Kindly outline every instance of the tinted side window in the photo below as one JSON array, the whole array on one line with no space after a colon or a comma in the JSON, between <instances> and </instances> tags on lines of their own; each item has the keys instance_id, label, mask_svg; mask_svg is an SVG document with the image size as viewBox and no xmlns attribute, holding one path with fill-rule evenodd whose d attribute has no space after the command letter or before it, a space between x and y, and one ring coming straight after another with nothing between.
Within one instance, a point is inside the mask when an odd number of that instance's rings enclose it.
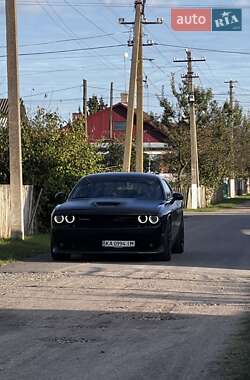
<instances>
[{"instance_id":1,"label":"tinted side window","mask_svg":"<svg viewBox=\"0 0 250 380\"><path fill-rule=\"evenodd\" d=\"M166 199L170 199L172 196L172 192L170 188L165 180L162 180L162 182L164 190L165 197Z\"/></svg>"}]
</instances>

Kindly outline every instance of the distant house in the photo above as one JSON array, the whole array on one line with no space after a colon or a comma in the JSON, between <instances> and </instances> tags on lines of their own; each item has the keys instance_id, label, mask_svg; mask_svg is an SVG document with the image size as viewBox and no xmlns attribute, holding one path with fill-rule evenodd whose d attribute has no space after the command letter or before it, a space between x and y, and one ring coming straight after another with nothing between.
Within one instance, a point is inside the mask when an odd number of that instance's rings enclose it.
<instances>
[{"instance_id":1,"label":"distant house","mask_svg":"<svg viewBox=\"0 0 250 380\"><path fill-rule=\"evenodd\" d=\"M6 127L8 123L8 99L4 98L5 99L0 99L0 127ZM20 101L20 106L21 120L23 121L27 120L26 110L24 105L22 99Z\"/></svg>"},{"instance_id":2,"label":"distant house","mask_svg":"<svg viewBox=\"0 0 250 380\"><path fill-rule=\"evenodd\" d=\"M87 128L89 140L93 143L98 142L101 140L108 140L112 137L112 138L120 139L124 138L126 128L127 110L128 108L126 103L120 102L112 106L112 136L110 132L110 108L107 108L96 113L88 117L87 122ZM150 154L162 155L166 152L167 144L167 140L166 133L164 133L163 129L159 128L158 124L152 120L148 114L144 113L144 152ZM136 109L135 111L133 137L136 138Z\"/></svg>"}]
</instances>

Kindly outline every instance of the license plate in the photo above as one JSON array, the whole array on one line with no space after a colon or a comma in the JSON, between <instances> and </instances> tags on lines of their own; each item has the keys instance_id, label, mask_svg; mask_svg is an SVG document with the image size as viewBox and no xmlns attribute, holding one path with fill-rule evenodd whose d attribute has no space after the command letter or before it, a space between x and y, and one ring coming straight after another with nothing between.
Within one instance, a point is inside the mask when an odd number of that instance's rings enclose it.
<instances>
[{"instance_id":1,"label":"license plate","mask_svg":"<svg viewBox=\"0 0 250 380\"><path fill-rule=\"evenodd\" d=\"M125 241L109 240L105 240L103 241L102 242L102 247L120 248L128 248L135 247L135 241Z\"/></svg>"}]
</instances>

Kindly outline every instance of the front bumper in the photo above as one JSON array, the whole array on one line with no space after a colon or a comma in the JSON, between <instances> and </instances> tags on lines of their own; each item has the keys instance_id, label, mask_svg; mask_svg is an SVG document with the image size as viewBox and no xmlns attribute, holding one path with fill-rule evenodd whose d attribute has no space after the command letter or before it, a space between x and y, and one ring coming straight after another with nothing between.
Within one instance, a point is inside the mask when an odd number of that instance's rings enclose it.
<instances>
[{"instance_id":1,"label":"front bumper","mask_svg":"<svg viewBox=\"0 0 250 380\"><path fill-rule=\"evenodd\" d=\"M139 254L143 255L148 254L160 254L164 252L164 240L165 236L162 230L161 226L156 227L141 229L104 229L106 228L98 229L74 229L62 227L60 228L53 228L51 235L51 252L55 255L78 254L111 254L120 255ZM135 247L114 248L108 247L102 247L102 240L116 240L135 241Z\"/></svg>"}]
</instances>

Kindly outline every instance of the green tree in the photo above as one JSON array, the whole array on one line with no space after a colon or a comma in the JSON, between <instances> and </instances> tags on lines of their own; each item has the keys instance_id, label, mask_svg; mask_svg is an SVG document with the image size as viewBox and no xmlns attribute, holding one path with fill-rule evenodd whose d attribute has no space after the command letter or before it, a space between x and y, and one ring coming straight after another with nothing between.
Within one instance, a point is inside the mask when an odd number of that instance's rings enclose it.
<instances>
[{"instance_id":1,"label":"green tree","mask_svg":"<svg viewBox=\"0 0 250 380\"><path fill-rule=\"evenodd\" d=\"M124 141L122 141L117 139L113 139L109 141L104 141L99 145L104 147L102 149L101 147L102 159L102 165L104 170L107 171L122 171L123 165L124 145ZM135 144L134 141L132 145L131 164L131 170L134 171L135 169Z\"/></svg>"},{"instance_id":2,"label":"green tree","mask_svg":"<svg viewBox=\"0 0 250 380\"><path fill-rule=\"evenodd\" d=\"M209 187L216 188L223 180L223 178L229 176L232 165L232 159L230 146L231 138L231 132L230 123L232 120L229 107L227 103L222 107L214 100L212 90L195 87L194 91L196 102L196 113L197 131L199 162L200 176L201 183ZM168 145L169 149L165 156L165 161L169 171L175 175L179 185L190 184L190 138L189 115L188 91L186 82L176 87L174 75L171 81L171 86L175 101L171 103L167 98L162 100L160 104L163 108L162 122L167 128ZM243 117L241 107L235 107L233 111L233 120L235 132L241 130Z\"/></svg>"},{"instance_id":3,"label":"green tree","mask_svg":"<svg viewBox=\"0 0 250 380\"><path fill-rule=\"evenodd\" d=\"M92 115L103 109L107 108L107 103L106 105L102 97L99 98L95 95L94 95L88 100L87 104L88 108L88 114L91 115Z\"/></svg>"},{"instance_id":4,"label":"green tree","mask_svg":"<svg viewBox=\"0 0 250 380\"><path fill-rule=\"evenodd\" d=\"M48 228L50 221L50 214L54 206L54 196L56 192L63 191L67 194L75 183L80 177L90 173L99 172L101 168L100 158L95 148L86 139L85 131L81 121L65 124L61 119L57 113L47 112L43 109L39 108L35 116L22 126L22 143L23 175L24 183L34 185L37 194L43 188L43 192L39 209L39 226L42 228ZM0 179L5 183L9 183L8 150L8 132L7 128L0 128L0 146L1 152Z\"/></svg>"}]
</instances>

